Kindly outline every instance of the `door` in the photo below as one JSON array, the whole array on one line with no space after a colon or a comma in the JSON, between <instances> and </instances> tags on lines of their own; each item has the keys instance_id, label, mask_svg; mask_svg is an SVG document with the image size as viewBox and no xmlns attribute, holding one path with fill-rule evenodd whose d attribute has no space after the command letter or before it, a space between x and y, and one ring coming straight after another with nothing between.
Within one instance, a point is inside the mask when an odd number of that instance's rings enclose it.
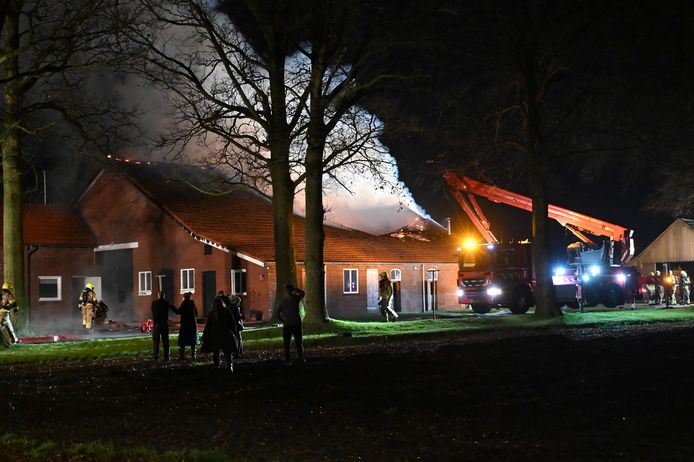
<instances>
[{"instance_id":1,"label":"door","mask_svg":"<svg viewBox=\"0 0 694 462\"><path fill-rule=\"evenodd\" d=\"M76 307L80 296L88 281L94 285L94 290L99 300L102 296L102 286L101 277L95 276L73 276L71 279L71 283L70 292L67 299L69 300L70 304ZM68 311L72 313L70 321L75 323L80 322L81 324L82 317L81 313L78 309ZM109 319L114 318L109 312Z\"/></svg>"},{"instance_id":2,"label":"door","mask_svg":"<svg viewBox=\"0 0 694 462\"><path fill-rule=\"evenodd\" d=\"M101 293L97 292L97 297L105 302L109 309L109 318L116 319L132 319L133 315L133 258L132 249L122 249L96 252L96 262L98 270L101 276Z\"/></svg>"},{"instance_id":3,"label":"door","mask_svg":"<svg viewBox=\"0 0 694 462\"><path fill-rule=\"evenodd\" d=\"M392 299L392 303L393 309L397 312L401 312L401 269L391 269L390 273L390 277L392 284L393 292Z\"/></svg>"},{"instance_id":4,"label":"door","mask_svg":"<svg viewBox=\"0 0 694 462\"><path fill-rule=\"evenodd\" d=\"M437 291L438 271L440 270L434 269L427 270L427 274L425 282L424 289L425 302L424 311L436 310L438 306L438 295Z\"/></svg>"},{"instance_id":5,"label":"door","mask_svg":"<svg viewBox=\"0 0 694 462\"><path fill-rule=\"evenodd\" d=\"M367 309L374 310L378 308L378 269L366 269L366 279L367 301Z\"/></svg>"},{"instance_id":6,"label":"door","mask_svg":"<svg viewBox=\"0 0 694 462\"><path fill-rule=\"evenodd\" d=\"M203 302L202 312L205 316L210 311L215 298L217 292L216 287L216 271L202 271L202 278Z\"/></svg>"}]
</instances>

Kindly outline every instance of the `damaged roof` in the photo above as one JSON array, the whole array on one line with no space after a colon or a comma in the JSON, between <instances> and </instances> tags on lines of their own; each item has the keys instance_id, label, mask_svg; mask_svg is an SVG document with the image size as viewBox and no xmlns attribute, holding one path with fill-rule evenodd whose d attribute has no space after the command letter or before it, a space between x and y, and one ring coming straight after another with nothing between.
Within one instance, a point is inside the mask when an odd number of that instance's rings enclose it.
<instances>
[{"instance_id":1,"label":"damaged roof","mask_svg":"<svg viewBox=\"0 0 694 462\"><path fill-rule=\"evenodd\" d=\"M213 171L195 167L172 164L130 163L122 167L133 183L189 231L204 239L228 249L265 262L275 260L273 219L271 202L269 198L244 186L224 184L222 178ZM357 230L325 225L324 261L329 262L387 262L400 263L413 262L452 263L457 261L456 245L451 236L443 235L431 240L416 240L400 233L402 237L376 236ZM295 214L295 232L296 258L301 262L304 258L304 218ZM206 194L200 190L217 190L215 194ZM226 188L229 192L219 195L218 190Z\"/></svg>"}]
</instances>

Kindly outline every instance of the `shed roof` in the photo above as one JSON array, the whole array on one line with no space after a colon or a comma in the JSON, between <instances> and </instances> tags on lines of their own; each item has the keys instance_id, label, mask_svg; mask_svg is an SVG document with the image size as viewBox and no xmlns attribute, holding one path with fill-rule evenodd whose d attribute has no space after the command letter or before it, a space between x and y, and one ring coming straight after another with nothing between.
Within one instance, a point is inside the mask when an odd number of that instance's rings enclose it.
<instances>
[{"instance_id":1,"label":"shed roof","mask_svg":"<svg viewBox=\"0 0 694 462\"><path fill-rule=\"evenodd\" d=\"M639 254L631 260L632 264L642 267L658 263L669 262L685 262L694 261L694 219L678 218Z\"/></svg>"},{"instance_id":2,"label":"shed roof","mask_svg":"<svg viewBox=\"0 0 694 462\"><path fill-rule=\"evenodd\" d=\"M225 195L206 194L193 188L184 182L181 167L168 164L130 164L124 167L126 173L132 182L189 231L220 246L265 262L275 260L272 205L269 198L255 191L237 186ZM325 225L324 261L329 262L452 263L457 261L455 243L450 235L442 235L427 242L406 237L376 236L357 230ZM304 258L304 218L295 214L295 234L296 256L301 262ZM192 176L199 176L200 171L187 170Z\"/></svg>"}]
</instances>

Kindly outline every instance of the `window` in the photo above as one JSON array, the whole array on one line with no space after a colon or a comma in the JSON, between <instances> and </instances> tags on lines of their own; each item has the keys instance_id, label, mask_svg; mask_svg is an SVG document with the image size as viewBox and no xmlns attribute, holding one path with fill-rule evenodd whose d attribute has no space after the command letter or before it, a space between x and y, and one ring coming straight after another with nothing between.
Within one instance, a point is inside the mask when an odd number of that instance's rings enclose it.
<instances>
[{"instance_id":1,"label":"window","mask_svg":"<svg viewBox=\"0 0 694 462\"><path fill-rule=\"evenodd\" d=\"M144 272L139 272L138 275L139 282L138 289L138 295L142 296L147 295L152 295L152 271L146 271Z\"/></svg>"},{"instance_id":2,"label":"window","mask_svg":"<svg viewBox=\"0 0 694 462\"><path fill-rule=\"evenodd\" d=\"M62 300L62 295L61 291L62 281L60 276L38 276L38 297L39 301L58 301Z\"/></svg>"},{"instance_id":3,"label":"window","mask_svg":"<svg viewBox=\"0 0 694 462\"><path fill-rule=\"evenodd\" d=\"M246 295L247 291L246 278L246 269L231 270L231 294Z\"/></svg>"},{"instance_id":4,"label":"window","mask_svg":"<svg viewBox=\"0 0 694 462\"><path fill-rule=\"evenodd\" d=\"M399 269L393 269L391 270L390 271L390 280L394 282L401 281L401 270Z\"/></svg>"},{"instance_id":5,"label":"window","mask_svg":"<svg viewBox=\"0 0 694 462\"><path fill-rule=\"evenodd\" d=\"M348 294L358 294L358 269L343 269L343 293Z\"/></svg>"},{"instance_id":6,"label":"window","mask_svg":"<svg viewBox=\"0 0 694 462\"><path fill-rule=\"evenodd\" d=\"M430 282L438 281L438 274L439 270L437 269L431 269L427 270L427 280Z\"/></svg>"},{"instance_id":7,"label":"window","mask_svg":"<svg viewBox=\"0 0 694 462\"><path fill-rule=\"evenodd\" d=\"M181 269L181 286L180 293L183 294L187 292L195 292L195 269Z\"/></svg>"}]
</instances>

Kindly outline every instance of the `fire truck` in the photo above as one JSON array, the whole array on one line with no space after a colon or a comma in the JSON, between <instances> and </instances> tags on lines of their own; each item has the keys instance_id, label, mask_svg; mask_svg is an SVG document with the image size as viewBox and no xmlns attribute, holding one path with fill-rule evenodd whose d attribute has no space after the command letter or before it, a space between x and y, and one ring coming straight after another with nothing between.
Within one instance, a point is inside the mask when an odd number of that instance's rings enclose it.
<instances>
[{"instance_id":1,"label":"fire truck","mask_svg":"<svg viewBox=\"0 0 694 462\"><path fill-rule=\"evenodd\" d=\"M468 242L459 250L458 301L462 304L469 304L476 313L487 313L494 307L507 307L515 314L525 313L534 303L534 293L536 282L531 244L527 241L502 243L492 232L490 225L477 201L475 196L483 197L491 201L508 205L532 212L532 199L528 197L465 177L460 177L449 170L443 175L452 195L471 220L486 242L482 245ZM548 216L561 224L580 240L567 248L567 265L556 269L552 278L556 301L560 306L567 305L571 307L602 305L609 307L620 305L630 298L638 286L636 273L631 268L623 267L634 254L633 231L629 229L549 204ZM597 242L589 238L586 234L603 237Z\"/></svg>"}]
</instances>

